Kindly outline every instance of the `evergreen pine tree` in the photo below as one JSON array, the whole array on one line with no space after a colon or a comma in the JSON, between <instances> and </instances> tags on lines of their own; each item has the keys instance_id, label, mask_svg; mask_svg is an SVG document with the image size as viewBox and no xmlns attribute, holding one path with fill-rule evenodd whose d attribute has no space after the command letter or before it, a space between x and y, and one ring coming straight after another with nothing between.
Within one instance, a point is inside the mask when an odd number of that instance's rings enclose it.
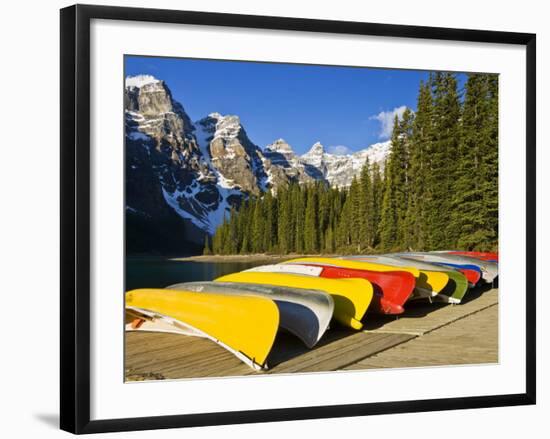
<instances>
[{"instance_id":1,"label":"evergreen pine tree","mask_svg":"<svg viewBox=\"0 0 550 439\"><path fill-rule=\"evenodd\" d=\"M318 239L317 208L316 191L314 186L305 189L305 193L307 197L304 224L304 251L307 253L316 253L318 250Z\"/></svg>"},{"instance_id":2,"label":"evergreen pine tree","mask_svg":"<svg viewBox=\"0 0 550 439\"><path fill-rule=\"evenodd\" d=\"M264 244L265 219L263 205L260 199L256 199L253 204L254 206L252 224L252 240L251 245L253 253L262 253L264 250L263 244Z\"/></svg>"},{"instance_id":3,"label":"evergreen pine tree","mask_svg":"<svg viewBox=\"0 0 550 439\"><path fill-rule=\"evenodd\" d=\"M383 248L388 250L396 248L402 245L404 239L403 234L404 219L406 214L408 177L408 147L407 142L408 131L412 118L411 112L407 109L404 114L401 123L398 119L397 115L395 116L391 142L391 151L386 163L385 172L385 187L382 205L380 231L381 244Z\"/></svg>"},{"instance_id":4,"label":"evergreen pine tree","mask_svg":"<svg viewBox=\"0 0 550 439\"><path fill-rule=\"evenodd\" d=\"M290 241L291 228L290 205L290 192L287 187L283 190L279 190L277 194L278 208L277 240L279 252L285 254L289 253L291 246Z\"/></svg>"},{"instance_id":5,"label":"evergreen pine tree","mask_svg":"<svg viewBox=\"0 0 550 439\"><path fill-rule=\"evenodd\" d=\"M359 207L360 229L360 245L363 250L373 247L375 225L374 198L373 186L370 163L368 157L362 169L360 176L360 203Z\"/></svg>"},{"instance_id":6,"label":"evergreen pine tree","mask_svg":"<svg viewBox=\"0 0 550 439\"><path fill-rule=\"evenodd\" d=\"M396 183L395 194L395 201L397 220L397 232L396 243L397 248L402 249L406 248L408 242L411 238L410 231L407 226L407 211L410 187L410 145L414 115L410 109L407 107L403 113L402 119L399 123L399 147L394 158L398 160L395 171L394 183Z\"/></svg>"},{"instance_id":7,"label":"evergreen pine tree","mask_svg":"<svg viewBox=\"0 0 550 439\"><path fill-rule=\"evenodd\" d=\"M431 76L431 82L433 97L433 141L428 155L430 161L428 183L429 196L426 200L426 246L432 250L450 248L454 247L456 238L456 230L451 226L448 216L452 209L452 202L454 183L457 173L457 163L460 134L459 124L461 111L457 88L457 83L454 73L438 72Z\"/></svg>"},{"instance_id":8,"label":"evergreen pine tree","mask_svg":"<svg viewBox=\"0 0 550 439\"><path fill-rule=\"evenodd\" d=\"M305 194L306 189L301 187L298 185L294 185L293 198L293 216L295 220L294 223L294 251L298 253L304 253L304 232L305 216L304 207L306 203L306 199Z\"/></svg>"},{"instance_id":9,"label":"evergreen pine tree","mask_svg":"<svg viewBox=\"0 0 550 439\"><path fill-rule=\"evenodd\" d=\"M336 250L340 252L346 253L351 251L352 239L351 240L352 220L352 201L348 191L342 191L343 201L336 229Z\"/></svg>"},{"instance_id":10,"label":"evergreen pine tree","mask_svg":"<svg viewBox=\"0 0 550 439\"><path fill-rule=\"evenodd\" d=\"M457 172L454 188L453 207L451 226L457 233L457 247L464 249L491 249L497 237L498 193L498 160L497 153L498 125L493 123L498 117L498 110L494 111L496 107L493 102L494 92L491 88L491 80L493 75L481 74L470 74L466 83L465 96L462 124L462 131Z\"/></svg>"},{"instance_id":11,"label":"evergreen pine tree","mask_svg":"<svg viewBox=\"0 0 550 439\"><path fill-rule=\"evenodd\" d=\"M318 235L318 248L321 252L325 247L326 230L327 230L329 218L330 200L330 193L326 184L319 182L316 184L317 200L318 206L317 213Z\"/></svg>"},{"instance_id":12,"label":"evergreen pine tree","mask_svg":"<svg viewBox=\"0 0 550 439\"><path fill-rule=\"evenodd\" d=\"M335 250L334 233L333 225L331 224L330 223L326 229L324 241L324 252L330 254L334 253Z\"/></svg>"},{"instance_id":13,"label":"evergreen pine tree","mask_svg":"<svg viewBox=\"0 0 550 439\"><path fill-rule=\"evenodd\" d=\"M410 232L405 247L420 250L426 248L425 204L429 195L427 185L429 174L429 152L432 148L433 134L433 120L432 97L429 85L421 82L418 97L416 113L412 128L412 134L409 148L410 164L409 193L406 217L406 227Z\"/></svg>"},{"instance_id":14,"label":"evergreen pine tree","mask_svg":"<svg viewBox=\"0 0 550 439\"><path fill-rule=\"evenodd\" d=\"M264 232L263 247L264 251L268 252L272 250L275 242L276 242L277 220L276 215L277 217L276 205L270 190L268 190L262 199L263 204L265 205L264 209L265 215Z\"/></svg>"},{"instance_id":15,"label":"evergreen pine tree","mask_svg":"<svg viewBox=\"0 0 550 439\"><path fill-rule=\"evenodd\" d=\"M349 202L350 216L349 220L350 232L350 243L354 252L361 252L362 249L361 244L361 230L364 220L361 216L361 206L362 202L361 197L361 187L359 182L354 175L349 190Z\"/></svg>"},{"instance_id":16,"label":"evergreen pine tree","mask_svg":"<svg viewBox=\"0 0 550 439\"><path fill-rule=\"evenodd\" d=\"M209 236L207 233L205 236L205 239L203 251L203 255L211 255L212 253L209 242Z\"/></svg>"},{"instance_id":17,"label":"evergreen pine tree","mask_svg":"<svg viewBox=\"0 0 550 439\"><path fill-rule=\"evenodd\" d=\"M227 228L224 245L225 254L236 254L239 248L238 245L238 219L235 207L233 205L230 210L229 216L227 222Z\"/></svg>"},{"instance_id":18,"label":"evergreen pine tree","mask_svg":"<svg viewBox=\"0 0 550 439\"><path fill-rule=\"evenodd\" d=\"M483 153L482 170L485 200L484 207L485 216L484 223L484 227L488 231L487 242L477 247L481 250L490 250L494 251L498 250L498 221L499 209L498 200L499 196L498 173L499 117L498 107L499 103L499 92L498 75L492 74L487 74L488 90L487 101L488 99L488 114L486 122L487 137L487 142L483 144Z\"/></svg>"},{"instance_id":19,"label":"evergreen pine tree","mask_svg":"<svg viewBox=\"0 0 550 439\"><path fill-rule=\"evenodd\" d=\"M375 249L380 243L381 214L384 192L384 183L382 177L382 173L378 164L379 163L374 163L372 167L372 202L373 206L372 211L372 242L371 246Z\"/></svg>"}]
</instances>

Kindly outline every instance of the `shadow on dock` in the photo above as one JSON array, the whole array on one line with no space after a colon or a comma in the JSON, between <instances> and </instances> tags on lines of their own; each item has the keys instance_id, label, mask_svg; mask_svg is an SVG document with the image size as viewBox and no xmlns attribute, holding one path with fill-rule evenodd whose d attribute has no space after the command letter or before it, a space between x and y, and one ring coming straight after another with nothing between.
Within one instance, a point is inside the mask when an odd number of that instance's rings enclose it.
<instances>
[{"instance_id":1,"label":"shadow on dock","mask_svg":"<svg viewBox=\"0 0 550 439\"><path fill-rule=\"evenodd\" d=\"M268 358L268 363L270 367L274 367L291 359L299 356L311 351L311 349L306 347L303 343L294 336L285 331L280 331L277 335L276 339ZM352 335L358 332L339 327L331 327L323 336L314 349L317 349Z\"/></svg>"},{"instance_id":2,"label":"shadow on dock","mask_svg":"<svg viewBox=\"0 0 550 439\"><path fill-rule=\"evenodd\" d=\"M484 284L475 288L469 290L464 297L461 304L465 304L477 299L483 295L484 293L489 291L495 288L498 288L498 277L494 284Z\"/></svg>"},{"instance_id":3,"label":"shadow on dock","mask_svg":"<svg viewBox=\"0 0 550 439\"><path fill-rule=\"evenodd\" d=\"M494 288L492 284L485 284L468 290L462 300L461 304L456 305L452 305L444 303L434 302L430 303L427 299L412 301L405 304L405 312L400 315L384 315L369 313L364 317L362 322L364 326L363 330L374 330L379 329L390 322L400 319L414 319L423 318L440 309L449 306L461 306L479 298L486 292Z\"/></svg>"}]
</instances>

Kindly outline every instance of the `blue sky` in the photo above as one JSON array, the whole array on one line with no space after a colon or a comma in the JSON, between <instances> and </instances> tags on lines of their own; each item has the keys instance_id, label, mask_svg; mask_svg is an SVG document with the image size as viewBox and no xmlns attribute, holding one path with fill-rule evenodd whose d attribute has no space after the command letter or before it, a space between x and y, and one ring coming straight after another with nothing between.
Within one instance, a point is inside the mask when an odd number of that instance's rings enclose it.
<instances>
[{"instance_id":1,"label":"blue sky","mask_svg":"<svg viewBox=\"0 0 550 439\"><path fill-rule=\"evenodd\" d=\"M388 138L394 113L408 106L414 110L420 80L428 78L428 72L400 70L244 62L126 56L126 75L149 74L165 81L172 92L174 98L182 104L192 120L197 120L212 112L238 115L251 140L262 148L279 138L285 139L297 153L304 153L318 140L330 151L342 153L356 151Z\"/></svg>"}]
</instances>

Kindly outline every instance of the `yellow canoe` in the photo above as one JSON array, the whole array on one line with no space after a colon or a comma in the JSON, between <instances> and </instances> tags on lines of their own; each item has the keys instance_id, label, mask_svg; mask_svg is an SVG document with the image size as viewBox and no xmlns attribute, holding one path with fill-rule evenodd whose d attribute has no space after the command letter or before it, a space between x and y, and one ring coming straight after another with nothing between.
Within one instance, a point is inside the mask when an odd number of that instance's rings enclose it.
<instances>
[{"instance_id":1,"label":"yellow canoe","mask_svg":"<svg viewBox=\"0 0 550 439\"><path fill-rule=\"evenodd\" d=\"M332 279L292 274L264 272L244 272L230 274L214 280L218 282L235 282L250 283L308 289L320 290L329 293L334 301L334 319L344 325L358 330L362 328L361 320L366 312L373 296L373 286L368 280L352 278L348 279Z\"/></svg>"},{"instance_id":2,"label":"yellow canoe","mask_svg":"<svg viewBox=\"0 0 550 439\"><path fill-rule=\"evenodd\" d=\"M209 338L227 349L250 366L256 369L266 367L266 360L274 342L279 324L279 312L275 303L271 300L264 297L246 296L231 296L220 294L161 289L138 289L126 292L126 306L155 312L169 317L203 333Z\"/></svg>"},{"instance_id":3,"label":"yellow canoe","mask_svg":"<svg viewBox=\"0 0 550 439\"><path fill-rule=\"evenodd\" d=\"M449 277L445 272L434 271L420 270L420 275L416 282L416 288L426 291L431 291L432 295L436 295L442 291L449 282Z\"/></svg>"},{"instance_id":4,"label":"yellow canoe","mask_svg":"<svg viewBox=\"0 0 550 439\"><path fill-rule=\"evenodd\" d=\"M311 264L330 265L353 269L377 271L377 272L398 271L405 271L414 275L416 279L416 288L438 294L447 284L450 278L444 272L421 270L416 268L404 266L396 266L385 264L374 263L361 260L355 260L335 258L313 257L306 257L286 261L283 263L294 264Z\"/></svg>"}]
</instances>

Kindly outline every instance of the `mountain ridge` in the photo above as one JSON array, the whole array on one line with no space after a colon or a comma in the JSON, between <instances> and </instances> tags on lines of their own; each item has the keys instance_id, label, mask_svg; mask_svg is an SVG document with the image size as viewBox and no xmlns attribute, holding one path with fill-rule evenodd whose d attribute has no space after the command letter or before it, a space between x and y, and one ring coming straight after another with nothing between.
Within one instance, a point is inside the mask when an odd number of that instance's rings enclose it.
<instances>
[{"instance_id":1,"label":"mountain ridge","mask_svg":"<svg viewBox=\"0 0 550 439\"><path fill-rule=\"evenodd\" d=\"M181 104L175 100L165 82L150 75L138 75L126 77L125 96L126 201L126 215L141 221L140 230L166 228L167 236L175 235L175 241L183 240L195 246L204 241L205 234L212 234L232 208L238 208L243 200L250 196L259 196L268 190L276 193L278 187L294 182L305 184L317 181L324 181L333 186L349 186L354 175L358 175L367 158L383 165L391 146L390 141L377 144L352 154L338 155L327 153L321 143L317 142L303 155L296 154L291 146L281 137L262 149L250 139L238 115L225 115L215 112L193 122ZM189 236L182 237L178 235L174 213ZM134 246L130 245L129 251L135 251Z\"/></svg>"}]
</instances>

